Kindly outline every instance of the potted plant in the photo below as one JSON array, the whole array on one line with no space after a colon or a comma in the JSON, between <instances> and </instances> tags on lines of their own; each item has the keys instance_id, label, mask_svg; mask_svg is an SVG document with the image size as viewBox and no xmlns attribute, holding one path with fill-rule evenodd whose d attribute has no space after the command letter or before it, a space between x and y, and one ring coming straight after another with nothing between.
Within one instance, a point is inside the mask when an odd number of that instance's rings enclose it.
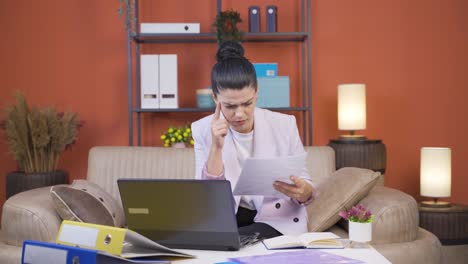
<instances>
[{"instance_id":1,"label":"potted plant","mask_svg":"<svg viewBox=\"0 0 468 264\"><path fill-rule=\"evenodd\" d=\"M165 133L161 135L160 139L164 142L164 147L168 147L171 146L175 148L185 148L187 144L194 145L194 140L192 139L192 135L191 130L189 125L179 128L171 126L168 129Z\"/></svg>"},{"instance_id":2,"label":"potted plant","mask_svg":"<svg viewBox=\"0 0 468 264\"><path fill-rule=\"evenodd\" d=\"M61 153L72 145L77 140L78 127L80 126L77 115L71 112L59 113L54 109L50 107L43 109L34 108L30 109L23 94L18 92L16 95L16 104L7 107L6 114L6 118L1 125L5 130L6 138L9 149L18 165L18 170L8 174L6 180L6 199L17 193L30 189L64 183L68 183L68 173L62 170L58 170L58 165Z\"/></svg>"},{"instance_id":3,"label":"potted plant","mask_svg":"<svg viewBox=\"0 0 468 264\"><path fill-rule=\"evenodd\" d=\"M363 205L359 205L351 207L351 209L339 212L339 215L343 218L348 221L349 227L348 225L349 239L350 241L361 242L367 242L372 240L372 223L374 219L374 215L367 209Z\"/></svg>"},{"instance_id":4,"label":"potted plant","mask_svg":"<svg viewBox=\"0 0 468 264\"><path fill-rule=\"evenodd\" d=\"M213 26L216 32L217 40L218 44L222 43L229 40L234 41L241 41L243 33L238 30L237 25L239 23L243 21L240 17L240 13L231 9L232 10L222 11L217 14L215 21L213 24Z\"/></svg>"}]
</instances>

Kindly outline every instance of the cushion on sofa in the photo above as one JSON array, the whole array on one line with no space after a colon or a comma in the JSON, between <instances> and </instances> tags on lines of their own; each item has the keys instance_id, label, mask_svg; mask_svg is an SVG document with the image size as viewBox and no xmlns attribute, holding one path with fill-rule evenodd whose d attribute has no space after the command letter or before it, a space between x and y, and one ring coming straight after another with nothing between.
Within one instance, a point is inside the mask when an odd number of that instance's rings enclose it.
<instances>
[{"instance_id":1,"label":"cushion on sofa","mask_svg":"<svg viewBox=\"0 0 468 264\"><path fill-rule=\"evenodd\" d=\"M370 190L378 181L380 173L365 169L347 167L334 172L329 179L318 187L316 193L314 200L307 206L308 218L308 232L322 232L334 225L340 219L339 212L354 205L367 195Z\"/></svg>"},{"instance_id":2,"label":"cushion on sofa","mask_svg":"<svg viewBox=\"0 0 468 264\"><path fill-rule=\"evenodd\" d=\"M52 187L50 193L55 205L55 209L62 219L76 221L113 226L121 227L125 225L125 218L124 213L118 202L108 193L94 183L84 180L76 180L70 185L60 185Z\"/></svg>"}]
</instances>

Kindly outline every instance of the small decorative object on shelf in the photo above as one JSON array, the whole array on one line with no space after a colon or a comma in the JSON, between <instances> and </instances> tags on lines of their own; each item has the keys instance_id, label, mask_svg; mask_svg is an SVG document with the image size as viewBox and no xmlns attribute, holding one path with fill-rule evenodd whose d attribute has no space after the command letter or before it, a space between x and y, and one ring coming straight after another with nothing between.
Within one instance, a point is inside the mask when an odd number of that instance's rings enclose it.
<instances>
[{"instance_id":1,"label":"small decorative object on shelf","mask_svg":"<svg viewBox=\"0 0 468 264\"><path fill-rule=\"evenodd\" d=\"M372 240L372 223L374 219L374 215L367 209L362 205L357 205L348 210L339 212L339 215L343 218L348 221L349 225L348 229L349 233L349 240L356 242L368 242Z\"/></svg>"},{"instance_id":2,"label":"small decorative object on shelf","mask_svg":"<svg viewBox=\"0 0 468 264\"><path fill-rule=\"evenodd\" d=\"M240 15L240 13L231 9L232 10L222 11L217 14L215 21L213 25L216 31L217 41L220 45L222 42L230 40L235 41L241 41L243 33L238 30L237 25L238 23L242 22Z\"/></svg>"},{"instance_id":3,"label":"small decorative object on shelf","mask_svg":"<svg viewBox=\"0 0 468 264\"><path fill-rule=\"evenodd\" d=\"M189 125L182 127L179 128L170 126L168 129L160 138L164 143L164 147L184 148L187 144L194 145L194 141L192 137L192 133Z\"/></svg>"},{"instance_id":4,"label":"small decorative object on shelf","mask_svg":"<svg viewBox=\"0 0 468 264\"><path fill-rule=\"evenodd\" d=\"M259 33L260 31L260 7L258 6L249 6L249 32L254 33Z\"/></svg>"},{"instance_id":5,"label":"small decorative object on shelf","mask_svg":"<svg viewBox=\"0 0 468 264\"><path fill-rule=\"evenodd\" d=\"M199 89L198 88L196 92L197 98L197 107L200 108L215 108L216 106L213 97L212 89L209 87L210 88Z\"/></svg>"},{"instance_id":6,"label":"small decorative object on shelf","mask_svg":"<svg viewBox=\"0 0 468 264\"><path fill-rule=\"evenodd\" d=\"M278 11L277 6L273 5L269 5L266 9L266 18L267 24L266 22L267 28L267 32L276 32L278 31L277 26L277 13Z\"/></svg>"},{"instance_id":7,"label":"small decorative object on shelf","mask_svg":"<svg viewBox=\"0 0 468 264\"><path fill-rule=\"evenodd\" d=\"M30 108L23 94L19 92L16 95L16 104L8 107L6 111L6 119L1 125L5 130L7 143L12 154L18 165L19 171L9 173L6 178L6 198L20 192L35 188L59 184L68 183L68 173L58 169L58 165L62 152L71 147L76 142L79 127L82 125L79 121L76 113L70 112L60 113L50 107L39 109L35 107Z\"/></svg>"}]
</instances>

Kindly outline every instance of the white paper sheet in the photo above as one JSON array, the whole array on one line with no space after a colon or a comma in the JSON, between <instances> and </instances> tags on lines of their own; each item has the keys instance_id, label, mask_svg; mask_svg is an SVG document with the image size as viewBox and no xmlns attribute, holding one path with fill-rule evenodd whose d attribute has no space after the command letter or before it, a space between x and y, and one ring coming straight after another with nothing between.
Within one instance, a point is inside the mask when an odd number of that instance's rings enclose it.
<instances>
[{"instance_id":1,"label":"white paper sheet","mask_svg":"<svg viewBox=\"0 0 468 264\"><path fill-rule=\"evenodd\" d=\"M288 183L292 183L288 176L294 175L299 176L305 165L306 157L306 153L298 155L285 157L265 158L250 158L245 160L239 179L234 189L233 194L236 195L250 195L273 196L281 198L286 198L287 196L275 190L273 186L274 181L279 180Z\"/></svg>"}]
</instances>

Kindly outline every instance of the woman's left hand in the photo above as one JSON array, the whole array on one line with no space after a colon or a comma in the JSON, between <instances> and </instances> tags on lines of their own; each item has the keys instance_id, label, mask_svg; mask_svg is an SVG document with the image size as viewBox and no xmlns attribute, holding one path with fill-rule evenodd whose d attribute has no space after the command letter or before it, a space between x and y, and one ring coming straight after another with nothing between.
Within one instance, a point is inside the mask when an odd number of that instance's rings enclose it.
<instances>
[{"instance_id":1,"label":"woman's left hand","mask_svg":"<svg viewBox=\"0 0 468 264\"><path fill-rule=\"evenodd\" d=\"M305 179L293 175L289 177L294 184L290 184L280 181L275 181L273 185L276 190L286 195L291 198L295 199L301 203L303 203L309 200L315 190Z\"/></svg>"}]
</instances>

